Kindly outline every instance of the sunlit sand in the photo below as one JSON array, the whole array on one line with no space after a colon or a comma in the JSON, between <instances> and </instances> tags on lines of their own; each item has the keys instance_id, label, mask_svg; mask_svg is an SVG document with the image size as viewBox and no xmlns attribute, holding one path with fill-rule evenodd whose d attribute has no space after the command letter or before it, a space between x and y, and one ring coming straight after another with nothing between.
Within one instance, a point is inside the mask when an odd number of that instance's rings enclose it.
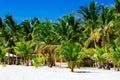
<instances>
[{"instance_id":1,"label":"sunlit sand","mask_svg":"<svg viewBox=\"0 0 120 80\"><path fill-rule=\"evenodd\" d=\"M120 80L120 72L119 72L112 70L103 70L95 68L85 68L75 69L73 73L69 71L71 70L68 68L62 68L56 67L50 68L46 66L44 66L36 68L32 66L26 67L28 66L23 66L9 65L8 67L8 65L5 67L0 66L0 80Z\"/></svg>"}]
</instances>

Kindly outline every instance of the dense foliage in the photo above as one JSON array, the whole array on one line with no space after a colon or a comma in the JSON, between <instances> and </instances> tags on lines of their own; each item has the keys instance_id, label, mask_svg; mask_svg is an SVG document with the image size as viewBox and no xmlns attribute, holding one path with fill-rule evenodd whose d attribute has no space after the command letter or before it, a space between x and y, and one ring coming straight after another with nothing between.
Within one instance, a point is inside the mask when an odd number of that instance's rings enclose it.
<instances>
[{"instance_id":1,"label":"dense foliage","mask_svg":"<svg viewBox=\"0 0 120 80\"><path fill-rule=\"evenodd\" d=\"M14 19L13 16L9 15L5 15L5 16L4 20L0 18L0 62L3 62L9 64L19 64L17 63L25 64L29 65L29 62L34 62L33 64L37 61L36 63L44 64L48 64L51 68L55 63L55 59L59 57L60 58L64 59L69 63L71 69L72 68L73 69L77 63L77 62L81 62L83 58L87 57L91 58L98 67L101 68L109 69L110 67L109 63L112 63L119 71L120 63L120 28L119 30L120 24L120 0L115 0L115 4L111 6L110 5L106 6L102 5L98 5L93 1L88 4L90 5L86 5L80 6L76 13L79 14L79 19L74 16L74 13L70 13L69 15L65 15L60 18L59 18L57 22L54 22L51 20L46 19L45 21L41 21L37 18L35 17L34 19L30 20L25 20L21 23L17 24ZM13 58L9 55L13 54ZM16 61L14 58L14 56L16 56ZM43 61L38 61L38 60L42 60Z\"/></svg>"}]
</instances>

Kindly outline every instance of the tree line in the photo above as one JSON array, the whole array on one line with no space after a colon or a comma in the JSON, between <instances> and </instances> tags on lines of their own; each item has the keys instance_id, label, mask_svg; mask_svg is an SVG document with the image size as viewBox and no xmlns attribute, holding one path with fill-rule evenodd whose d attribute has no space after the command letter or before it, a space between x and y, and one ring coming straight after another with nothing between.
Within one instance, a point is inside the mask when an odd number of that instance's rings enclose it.
<instances>
[{"instance_id":1,"label":"tree line","mask_svg":"<svg viewBox=\"0 0 120 80\"><path fill-rule=\"evenodd\" d=\"M119 70L120 64L120 28L119 30L120 24L120 2L119 0L115 0L115 4L113 5L106 5L108 6L101 5L97 5L95 1L91 1L88 5L83 5L79 7L79 8L75 13L79 14L79 19L75 17L74 13L73 12L68 15L65 15L59 18L57 22L54 22L51 20L46 19L45 21L41 21L36 17L31 20L25 20L21 23L17 24L12 15L5 15L4 19L0 18L0 60L1 64L18 64L19 61L19 63L29 65L30 61L31 61L33 65L38 66L41 64L47 64L51 67L55 65L56 58L58 58L65 59L68 63L68 64L71 69L72 72L74 68L74 67L81 62L83 58L88 57L90 57L99 68L110 69L110 67L109 63L112 63L115 69ZM10 54L12 54L16 56L16 58L15 62L11 59ZM8 54L8 56L5 55Z\"/></svg>"}]
</instances>

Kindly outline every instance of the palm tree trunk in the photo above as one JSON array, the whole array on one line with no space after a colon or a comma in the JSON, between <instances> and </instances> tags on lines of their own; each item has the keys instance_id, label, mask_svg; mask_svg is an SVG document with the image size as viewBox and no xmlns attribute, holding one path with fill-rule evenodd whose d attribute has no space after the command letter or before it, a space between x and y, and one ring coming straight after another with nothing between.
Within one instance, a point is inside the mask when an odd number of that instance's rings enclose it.
<instances>
[{"instance_id":1,"label":"palm tree trunk","mask_svg":"<svg viewBox=\"0 0 120 80\"><path fill-rule=\"evenodd\" d=\"M62 67L62 58L60 58L60 67Z\"/></svg>"},{"instance_id":2,"label":"palm tree trunk","mask_svg":"<svg viewBox=\"0 0 120 80\"><path fill-rule=\"evenodd\" d=\"M74 72L74 68L72 66L71 71L72 72Z\"/></svg>"},{"instance_id":3,"label":"palm tree trunk","mask_svg":"<svg viewBox=\"0 0 120 80\"><path fill-rule=\"evenodd\" d=\"M72 60L70 63L71 72L74 72L74 64Z\"/></svg>"},{"instance_id":4,"label":"palm tree trunk","mask_svg":"<svg viewBox=\"0 0 120 80\"><path fill-rule=\"evenodd\" d=\"M26 60L26 65L29 66L29 59Z\"/></svg>"},{"instance_id":5,"label":"palm tree trunk","mask_svg":"<svg viewBox=\"0 0 120 80\"><path fill-rule=\"evenodd\" d=\"M10 52L8 50L8 65L10 65Z\"/></svg>"},{"instance_id":6,"label":"palm tree trunk","mask_svg":"<svg viewBox=\"0 0 120 80\"><path fill-rule=\"evenodd\" d=\"M107 37L106 38L108 42L109 40L109 32L107 32Z\"/></svg>"},{"instance_id":7,"label":"palm tree trunk","mask_svg":"<svg viewBox=\"0 0 120 80\"><path fill-rule=\"evenodd\" d=\"M110 70L110 66L108 61L106 61L106 69L109 70Z\"/></svg>"},{"instance_id":8,"label":"palm tree trunk","mask_svg":"<svg viewBox=\"0 0 120 80\"><path fill-rule=\"evenodd\" d=\"M120 71L119 67L119 63L117 66L117 71Z\"/></svg>"},{"instance_id":9,"label":"palm tree trunk","mask_svg":"<svg viewBox=\"0 0 120 80\"><path fill-rule=\"evenodd\" d=\"M22 63L24 66L26 62L25 59L26 61L25 57L22 57Z\"/></svg>"},{"instance_id":10,"label":"palm tree trunk","mask_svg":"<svg viewBox=\"0 0 120 80\"><path fill-rule=\"evenodd\" d=\"M114 63L114 70L116 70L116 67Z\"/></svg>"},{"instance_id":11,"label":"palm tree trunk","mask_svg":"<svg viewBox=\"0 0 120 80\"><path fill-rule=\"evenodd\" d=\"M0 57L0 65L2 60Z\"/></svg>"},{"instance_id":12,"label":"palm tree trunk","mask_svg":"<svg viewBox=\"0 0 120 80\"><path fill-rule=\"evenodd\" d=\"M16 66L18 63L18 58L16 54Z\"/></svg>"},{"instance_id":13,"label":"palm tree trunk","mask_svg":"<svg viewBox=\"0 0 120 80\"><path fill-rule=\"evenodd\" d=\"M14 55L12 53L12 64L16 64L14 62Z\"/></svg>"},{"instance_id":14,"label":"palm tree trunk","mask_svg":"<svg viewBox=\"0 0 120 80\"><path fill-rule=\"evenodd\" d=\"M51 67L52 67L52 60L50 48L48 50L48 54L49 62L48 66Z\"/></svg>"},{"instance_id":15,"label":"palm tree trunk","mask_svg":"<svg viewBox=\"0 0 120 80\"><path fill-rule=\"evenodd\" d=\"M6 64L5 60L5 56L4 59L4 64Z\"/></svg>"},{"instance_id":16,"label":"palm tree trunk","mask_svg":"<svg viewBox=\"0 0 120 80\"><path fill-rule=\"evenodd\" d=\"M94 38L93 42L94 40L94 46L96 49L97 44L96 46L96 40Z\"/></svg>"}]
</instances>

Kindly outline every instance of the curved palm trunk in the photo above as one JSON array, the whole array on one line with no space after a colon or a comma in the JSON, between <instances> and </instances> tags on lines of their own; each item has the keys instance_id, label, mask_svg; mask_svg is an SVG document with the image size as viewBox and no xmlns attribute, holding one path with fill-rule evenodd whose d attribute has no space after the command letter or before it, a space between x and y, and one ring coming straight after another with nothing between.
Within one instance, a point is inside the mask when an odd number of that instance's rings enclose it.
<instances>
[{"instance_id":1,"label":"curved palm trunk","mask_svg":"<svg viewBox=\"0 0 120 80\"><path fill-rule=\"evenodd\" d=\"M96 40L94 38L93 42L94 40L94 46L96 49L97 43L96 45Z\"/></svg>"},{"instance_id":2,"label":"curved palm trunk","mask_svg":"<svg viewBox=\"0 0 120 80\"><path fill-rule=\"evenodd\" d=\"M51 59L50 47L48 50L48 60L49 58L48 62L49 60L48 66L51 67L52 67L52 57Z\"/></svg>"},{"instance_id":3,"label":"curved palm trunk","mask_svg":"<svg viewBox=\"0 0 120 80\"><path fill-rule=\"evenodd\" d=\"M52 49L52 52L50 48L49 47L48 52L49 63L49 67L55 66L55 62L54 55L54 49Z\"/></svg>"},{"instance_id":4,"label":"curved palm trunk","mask_svg":"<svg viewBox=\"0 0 120 80\"><path fill-rule=\"evenodd\" d=\"M101 47L102 45L102 47L105 46L106 42L106 41L105 37L102 37Z\"/></svg>"},{"instance_id":5,"label":"curved palm trunk","mask_svg":"<svg viewBox=\"0 0 120 80\"><path fill-rule=\"evenodd\" d=\"M106 66L105 66L107 70L110 70L110 66L108 61L106 61Z\"/></svg>"},{"instance_id":6,"label":"curved palm trunk","mask_svg":"<svg viewBox=\"0 0 120 80\"><path fill-rule=\"evenodd\" d=\"M109 31L108 33L107 31L106 36L107 41L111 40L109 38Z\"/></svg>"}]
</instances>

